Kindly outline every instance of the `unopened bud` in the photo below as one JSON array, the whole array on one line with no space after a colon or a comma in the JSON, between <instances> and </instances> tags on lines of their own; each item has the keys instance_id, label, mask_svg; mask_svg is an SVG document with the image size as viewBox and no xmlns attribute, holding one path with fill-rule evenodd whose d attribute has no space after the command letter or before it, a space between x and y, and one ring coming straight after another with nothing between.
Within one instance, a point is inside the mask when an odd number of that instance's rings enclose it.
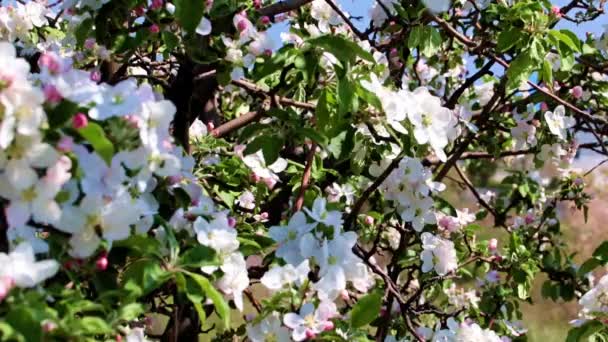
<instances>
[{"instance_id":1,"label":"unopened bud","mask_svg":"<svg viewBox=\"0 0 608 342\"><path fill-rule=\"evenodd\" d=\"M87 116L83 113L78 113L73 117L72 122L72 127L75 129L80 129L86 127L88 124L88 120Z\"/></svg>"}]
</instances>

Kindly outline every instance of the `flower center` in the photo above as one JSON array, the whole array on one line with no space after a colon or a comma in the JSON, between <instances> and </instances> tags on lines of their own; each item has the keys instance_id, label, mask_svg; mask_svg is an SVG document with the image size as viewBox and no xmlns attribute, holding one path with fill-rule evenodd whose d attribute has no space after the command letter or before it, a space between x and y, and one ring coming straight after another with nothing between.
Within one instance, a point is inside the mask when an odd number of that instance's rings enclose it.
<instances>
[{"instance_id":1,"label":"flower center","mask_svg":"<svg viewBox=\"0 0 608 342\"><path fill-rule=\"evenodd\" d=\"M432 118L431 116L427 114L423 114L422 117L422 124L423 126L428 128L429 127L432 125Z\"/></svg>"},{"instance_id":2,"label":"flower center","mask_svg":"<svg viewBox=\"0 0 608 342\"><path fill-rule=\"evenodd\" d=\"M337 264L338 260L337 257L333 256L329 256L328 259L328 263L329 265L333 265Z\"/></svg>"},{"instance_id":3,"label":"flower center","mask_svg":"<svg viewBox=\"0 0 608 342\"><path fill-rule=\"evenodd\" d=\"M26 202L31 202L37 197L37 193L34 187L31 187L31 188L24 190L23 191L21 195L22 195L22 199Z\"/></svg>"},{"instance_id":4,"label":"flower center","mask_svg":"<svg viewBox=\"0 0 608 342\"><path fill-rule=\"evenodd\" d=\"M288 234L287 239L292 241L296 239L297 237L297 232L292 230L293 231L289 231Z\"/></svg>"},{"instance_id":5,"label":"flower center","mask_svg":"<svg viewBox=\"0 0 608 342\"><path fill-rule=\"evenodd\" d=\"M124 98L120 95L119 96L118 94L113 97L112 102L117 105L119 105L123 103L124 102Z\"/></svg>"}]
</instances>

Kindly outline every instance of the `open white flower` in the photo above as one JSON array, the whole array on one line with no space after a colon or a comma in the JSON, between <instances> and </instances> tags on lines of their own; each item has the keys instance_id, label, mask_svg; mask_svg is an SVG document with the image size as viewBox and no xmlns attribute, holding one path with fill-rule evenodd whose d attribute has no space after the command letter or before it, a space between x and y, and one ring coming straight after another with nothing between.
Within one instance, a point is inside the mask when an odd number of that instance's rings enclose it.
<instances>
[{"instance_id":1,"label":"open white flower","mask_svg":"<svg viewBox=\"0 0 608 342\"><path fill-rule=\"evenodd\" d=\"M424 273L429 272L434 268L438 275L443 276L455 270L458 266L458 262L455 248L453 242L439 237L427 232L422 234L421 238L423 245L423 250L421 254L421 260L423 261L422 270Z\"/></svg>"},{"instance_id":2,"label":"open white flower","mask_svg":"<svg viewBox=\"0 0 608 342\"><path fill-rule=\"evenodd\" d=\"M247 337L253 342L265 342L269 341L284 342L291 342L289 330L282 325L279 313L273 312L256 325L247 325Z\"/></svg>"},{"instance_id":3,"label":"open white flower","mask_svg":"<svg viewBox=\"0 0 608 342\"><path fill-rule=\"evenodd\" d=\"M318 21L318 25L319 29L322 33L326 33L330 32L330 27L333 26L338 25L343 21L340 17L331 7L325 0L313 0L311 7L311 16Z\"/></svg>"},{"instance_id":4,"label":"open white flower","mask_svg":"<svg viewBox=\"0 0 608 342\"><path fill-rule=\"evenodd\" d=\"M327 211L326 206L327 202L325 198L317 197L313 203L312 211L307 208L303 208L306 213L314 220L319 223L329 226L334 227L337 231L342 225L342 214L338 211Z\"/></svg>"},{"instance_id":5,"label":"open white flower","mask_svg":"<svg viewBox=\"0 0 608 342\"><path fill-rule=\"evenodd\" d=\"M450 0L422 0L426 7L427 6L431 11L436 12L443 12L448 10L450 6L451 2Z\"/></svg>"},{"instance_id":6,"label":"open white flower","mask_svg":"<svg viewBox=\"0 0 608 342\"><path fill-rule=\"evenodd\" d=\"M290 286L294 284L299 287L307 278L310 271L309 260L305 260L296 267L292 264L288 264L284 266L275 266L267 272L264 275L260 280L265 287L273 291L281 290L286 285Z\"/></svg>"},{"instance_id":7,"label":"open white flower","mask_svg":"<svg viewBox=\"0 0 608 342\"><path fill-rule=\"evenodd\" d=\"M241 253L232 253L228 258L224 260L224 263L221 268L224 274L216 283L219 289L229 298L233 299L236 307L241 311L243 311L243 300L242 296L243 292L249 285L249 281L245 259Z\"/></svg>"},{"instance_id":8,"label":"open white flower","mask_svg":"<svg viewBox=\"0 0 608 342\"><path fill-rule=\"evenodd\" d=\"M412 101L412 106L408 107L408 117L414 126L414 135L418 143L423 144L429 143L441 161L446 161L447 157L443 149L448 145L450 139L454 139L456 135L457 131L456 127L458 122L452 111L447 108L441 106L441 102L439 98L431 95L427 88L423 87L418 87L412 94L414 101Z\"/></svg>"},{"instance_id":9,"label":"open white flower","mask_svg":"<svg viewBox=\"0 0 608 342\"><path fill-rule=\"evenodd\" d=\"M293 215L289 221L287 226L274 226L270 227L268 234L270 238L276 241L278 245L277 249L275 253L277 257L282 258L289 264L295 265L299 265L304 259L300 252L300 241L302 237L316 227L317 223L307 223L306 215L300 211Z\"/></svg>"},{"instance_id":10,"label":"open white flower","mask_svg":"<svg viewBox=\"0 0 608 342\"><path fill-rule=\"evenodd\" d=\"M565 115L565 108L563 105L559 105L553 112L549 111L545 112L544 117L551 132L555 135L561 140L566 140L567 134L567 129L568 129L574 126L576 122L574 118Z\"/></svg>"},{"instance_id":11,"label":"open white flower","mask_svg":"<svg viewBox=\"0 0 608 342\"><path fill-rule=\"evenodd\" d=\"M202 36L206 36L210 34L212 30L212 25L210 20L205 17L202 17L199 23L196 28L195 32L200 35Z\"/></svg>"},{"instance_id":12,"label":"open white flower","mask_svg":"<svg viewBox=\"0 0 608 342\"><path fill-rule=\"evenodd\" d=\"M336 315L337 311L334 303L325 301L320 303L318 308L315 310L313 303L305 303L300 309L299 314L293 313L287 313L283 319L284 324L292 330L292 337L294 341L302 341L308 338L310 338L324 331L330 320L332 318Z\"/></svg>"},{"instance_id":13,"label":"open white flower","mask_svg":"<svg viewBox=\"0 0 608 342\"><path fill-rule=\"evenodd\" d=\"M0 253L0 278L5 277L12 280L17 287L26 288L30 288L54 276L57 272L59 268L58 262L54 260L45 260L37 262L35 258L34 250L28 242L21 242L10 254Z\"/></svg>"}]
</instances>

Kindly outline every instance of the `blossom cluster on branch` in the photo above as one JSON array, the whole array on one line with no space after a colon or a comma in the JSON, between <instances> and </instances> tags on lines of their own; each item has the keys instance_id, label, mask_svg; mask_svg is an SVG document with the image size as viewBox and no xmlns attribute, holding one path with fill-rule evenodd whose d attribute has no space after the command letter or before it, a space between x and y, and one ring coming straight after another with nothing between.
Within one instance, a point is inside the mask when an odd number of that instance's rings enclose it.
<instances>
[{"instance_id":1,"label":"blossom cluster on branch","mask_svg":"<svg viewBox=\"0 0 608 342\"><path fill-rule=\"evenodd\" d=\"M608 338L608 276L593 278L608 261L608 242L599 243L589 260L575 259L560 222L564 205L589 214L588 178L608 159L608 30L579 37L563 23L603 22L606 0L572 0L561 8L546 0L375 0L365 18L352 17L337 0L57 0L1 1L0 6L0 266L0 341L86 340L175 341L525 341L528 333L519 304L531 301L535 280L544 275L541 294L556 301L580 301L580 313L572 319L567 341ZM585 171L574 167L581 151L603 158L597 166Z\"/></svg>"}]
</instances>

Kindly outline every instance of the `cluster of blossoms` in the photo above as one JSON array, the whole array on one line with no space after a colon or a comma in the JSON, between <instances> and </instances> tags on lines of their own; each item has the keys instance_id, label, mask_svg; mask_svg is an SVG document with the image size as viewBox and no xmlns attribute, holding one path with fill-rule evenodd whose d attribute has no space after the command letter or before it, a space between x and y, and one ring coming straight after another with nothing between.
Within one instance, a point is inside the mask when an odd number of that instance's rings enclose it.
<instances>
[{"instance_id":1,"label":"cluster of blossoms","mask_svg":"<svg viewBox=\"0 0 608 342\"><path fill-rule=\"evenodd\" d=\"M296 11L263 15L269 9L287 6L284 2L199 2L152 0L124 4L107 0L63 0L61 13L41 1L20 2L0 9L0 65L11 67L0 69L0 199L5 207L7 252L0 254L0 315L29 309L29 299L51 317L39 324L44 333L68 338L72 318L91 321L90 336L126 336L127 341L144 341L152 329L148 314L171 314L163 339L185 339L181 325L199 335L210 312L223 320L226 334L244 335L251 341L364 340L373 332L378 341L392 342L409 340L502 342L522 335L515 299L529 300L534 276L541 269L570 277L572 269L562 265L556 204L568 198L584 207L583 182L570 168L578 147L575 138L580 117L570 117L559 100L553 110L535 100L547 87L532 96L523 86L510 95L495 76L465 78L469 56L504 58L517 67L517 56L530 52L515 46L495 53L483 36L473 36L468 43L467 17L491 18L488 33L516 1L437 0L373 2L369 31L359 32L336 1L310 0ZM547 47L535 37L508 37L541 50L543 78L563 78L565 59L555 47L581 49L583 43L557 30L564 43ZM605 318L608 307L608 275L581 297L580 325ZM501 158L503 153L525 163L522 171L508 169L509 176L469 180L460 169ZM444 197L448 170L457 168L462 189L469 189L483 209L476 213L453 208ZM559 82L549 85L555 96L585 101L602 94L592 88L608 80L597 71L591 81L561 92ZM490 215L509 238L500 251L498 238L479 242L476 232ZM280 33L285 46L277 52L266 27L292 17L288 32ZM545 20L561 18L561 9L522 0L521 10L547 12ZM182 122L190 131L192 157L173 141ZM63 315L63 305L74 298L82 299L90 312ZM585 45L589 59L593 44L605 55L608 33ZM229 316L244 315L247 323L235 330ZM105 271L111 285L99 284L94 270ZM0 340L14 328L0 319ZM101 69L114 62L125 63L116 70L103 73ZM480 195L474 183L497 189ZM217 131L212 122L235 119ZM543 34L543 24L534 23L534 36ZM248 314L247 298L258 314ZM463 25L450 31L451 19ZM572 287L587 284L573 277ZM424 20L414 19L414 12L424 13ZM243 129L251 115L257 122ZM400 22L408 12L408 28ZM109 12L120 18L106 21ZM210 89L198 89L209 80ZM451 33L449 45L442 40Z\"/></svg>"},{"instance_id":2,"label":"cluster of blossoms","mask_svg":"<svg viewBox=\"0 0 608 342\"><path fill-rule=\"evenodd\" d=\"M24 44L32 44L31 33L32 29L36 28L40 28L48 24L46 16L50 12L45 5L35 1L28 1L26 2L15 2L14 6L0 7L0 40L11 42L18 40Z\"/></svg>"}]
</instances>

